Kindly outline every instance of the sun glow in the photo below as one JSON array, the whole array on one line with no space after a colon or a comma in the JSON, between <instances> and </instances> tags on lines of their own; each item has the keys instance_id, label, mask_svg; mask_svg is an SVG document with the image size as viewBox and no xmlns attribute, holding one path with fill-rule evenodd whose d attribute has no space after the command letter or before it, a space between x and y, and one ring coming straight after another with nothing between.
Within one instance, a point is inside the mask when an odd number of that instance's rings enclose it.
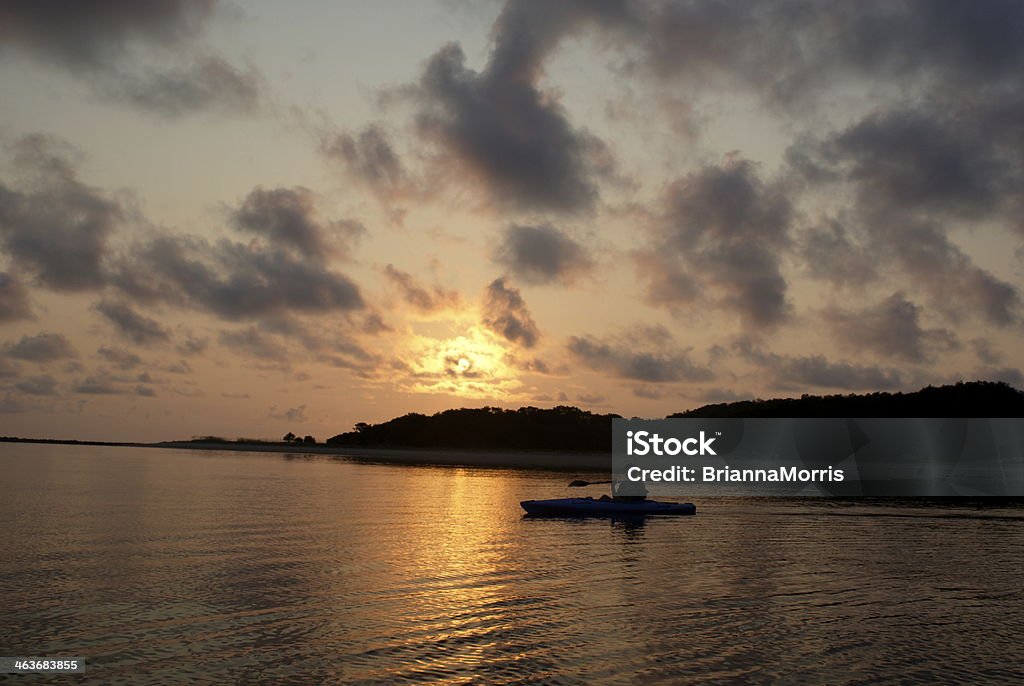
<instances>
[{"instance_id":1,"label":"sun glow","mask_svg":"<svg viewBox=\"0 0 1024 686\"><path fill-rule=\"evenodd\" d=\"M521 386L517 372L507 361L508 353L504 346L491 334L474 326L464 335L443 339L417 335L411 340L408 367L411 372L412 390L419 392L450 394L470 398L510 398Z\"/></svg>"}]
</instances>

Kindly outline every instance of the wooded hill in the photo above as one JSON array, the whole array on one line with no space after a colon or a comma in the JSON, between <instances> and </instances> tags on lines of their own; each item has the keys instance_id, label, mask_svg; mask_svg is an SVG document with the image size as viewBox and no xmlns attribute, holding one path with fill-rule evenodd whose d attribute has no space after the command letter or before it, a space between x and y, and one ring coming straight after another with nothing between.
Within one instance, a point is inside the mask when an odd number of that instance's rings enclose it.
<instances>
[{"instance_id":1,"label":"wooded hill","mask_svg":"<svg viewBox=\"0 0 1024 686\"><path fill-rule=\"evenodd\" d=\"M609 451L612 419L621 415L597 414L567 405L550 409L527 407L510 410L495 407L452 409L431 415L409 414L378 424L357 423L354 431L339 434L327 440L328 445L343 446L578 451ZM668 415L672 417L712 418L807 417L837 418L902 417L1024 417L1024 393L1002 382L977 381L937 387L930 386L915 392L836 395L744 401L706 405L696 409Z\"/></svg>"}]
</instances>

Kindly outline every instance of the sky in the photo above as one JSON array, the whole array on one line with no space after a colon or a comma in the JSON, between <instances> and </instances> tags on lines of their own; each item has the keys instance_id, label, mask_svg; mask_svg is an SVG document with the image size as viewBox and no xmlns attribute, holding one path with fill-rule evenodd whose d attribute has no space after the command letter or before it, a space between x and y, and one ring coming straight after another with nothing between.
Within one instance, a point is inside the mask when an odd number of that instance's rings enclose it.
<instances>
[{"instance_id":1,"label":"sky","mask_svg":"<svg viewBox=\"0 0 1024 686\"><path fill-rule=\"evenodd\" d=\"M227 2L222 0L7 0L0 16L0 435L108 440L160 440L204 435L277 439L288 431L323 439L363 422L454 407L566 406L652 418L714 402L798 395L907 390L963 380L999 380L1024 387L1021 294L1024 246L1024 4L1014 1L909 0L734 2L719 0L586 1Z\"/></svg>"}]
</instances>

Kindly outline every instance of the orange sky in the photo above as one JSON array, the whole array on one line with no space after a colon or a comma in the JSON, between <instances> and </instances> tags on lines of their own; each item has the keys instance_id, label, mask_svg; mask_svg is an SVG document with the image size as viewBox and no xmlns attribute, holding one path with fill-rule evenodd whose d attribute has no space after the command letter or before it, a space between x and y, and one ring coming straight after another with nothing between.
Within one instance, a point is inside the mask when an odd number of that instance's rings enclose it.
<instances>
[{"instance_id":1,"label":"orange sky","mask_svg":"<svg viewBox=\"0 0 1024 686\"><path fill-rule=\"evenodd\" d=\"M768 396L906 389L976 377L1022 384L1020 338L1024 167L1021 7L962 4L950 10L902 2L724 4L705 2L398 2L369 5L168 0L142 4L102 1L53 9L13 2L0 25L0 435L149 440L210 434L276 438L288 431L324 438L366 421L457 406L571 405L628 415L659 416L710 402Z\"/></svg>"}]
</instances>

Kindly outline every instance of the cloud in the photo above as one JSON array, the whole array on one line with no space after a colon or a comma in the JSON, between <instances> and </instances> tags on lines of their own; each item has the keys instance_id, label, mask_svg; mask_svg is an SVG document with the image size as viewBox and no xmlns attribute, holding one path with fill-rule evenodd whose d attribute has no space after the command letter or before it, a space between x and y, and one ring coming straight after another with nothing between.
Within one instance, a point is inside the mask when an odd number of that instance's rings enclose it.
<instances>
[{"instance_id":1,"label":"cloud","mask_svg":"<svg viewBox=\"0 0 1024 686\"><path fill-rule=\"evenodd\" d=\"M712 2L674 2L639 5L632 14L632 24L638 28L629 36L645 53L644 67L661 79L702 85L739 84L755 89L770 105L788 107L804 105L824 88L861 79L880 85L889 82L911 82L922 88L958 92L989 82L1011 82L1024 63L1018 32L1024 23L1024 13L1016 3L997 0L976 3L897 1L873 1L848 5L801 0L746 7Z\"/></svg>"},{"instance_id":2,"label":"cloud","mask_svg":"<svg viewBox=\"0 0 1024 686\"><path fill-rule=\"evenodd\" d=\"M170 363L162 368L169 372L176 374L192 374L192 369L185 360L179 360L178 362Z\"/></svg>"},{"instance_id":3,"label":"cloud","mask_svg":"<svg viewBox=\"0 0 1024 686\"><path fill-rule=\"evenodd\" d=\"M287 348L278 342L275 338L264 333L253 326L239 331L223 331L220 335L221 344L230 348L237 352L247 356L277 362L286 362L289 357Z\"/></svg>"},{"instance_id":4,"label":"cloud","mask_svg":"<svg viewBox=\"0 0 1024 686\"><path fill-rule=\"evenodd\" d=\"M885 369L877 366L852 364L847 362L831 362L822 355L810 355L782 359L783 364L775 371L777 381L786 385L827 387L848 390L883 390L900 388L904 382L900 371L891 368Z\"/></svg>"},{"instance_id":5,"label":"cloud","mask_svg":"<svg viewBox=\"0 0 1024 686\"><path fill-rule=\"evenodd\" d=\"M289 408L283 411L278 411L276 406L271 408L269 416L275 419L298 423L304 423L306 419L305 413L306 405L299 405L301 406Z\"/></svg>"},{"instance_id":6,"label":"cloud","mask_svg":"<svg viewBox=\"0 0 1024 686\"><path fill-rule=\"evenodd\" d=\"M330 269L318 260L310 260L257 243L237 243L226 239L213 243L197 237L164 235L137 249L131 257L120 264L111 280L125 293L142 301L164 301L175 305L209 311L223 318L233 320L292 313L320 313L357 310L365 305L357 285L347 277Z\"/></svg>"},{"instance_id":7,"label":"cloud","mask_svg":"<svg viewBox=\"0 0 1024 686\"><path fill-rule=\"evenodd\" d=\"M147 345L168 341L171 334L157 321L138 313L129 305L125 303L104 300L94 305L94 309L111 323L119 333L137 345Z\"/></svg>"},{"instance_id":8,"label":"cloud","mask_svg":"<svg viewBox=\"0 0 1024 686\"><path fill-rule=\"evenodd\" d=\"M166 118L174 118L197 111L212 110L227 113L248 113L256 111L262 103L265 84L262 76L252 65L243 70L232 65L219 56L207 55L193 58L185 64L173 68L151 69L131 74L121 74L115 79L102 82L101 89L149 113Z\"/></svg>"},{"instance_id":9,"label":"cloud","mask_svg":"<svg viewBox=\"0 0 1024 686\"><path fill-rule=\"evenodd\" d=\"M214 2L207 0L156 0L140 4L131 0L89 0L73 3L12 0L5 2L1 36L4 43L13 43L72 69L90 69L107 65L123 56L134 41L168 45L173 45L198 30L213 8Z\"/></svg>"},{"instance_id":10,"label":"cloud","mask_svg":"<svg viewBox=\"0 0 1024 686\"><path fill-rule=\"evenodd\" d=\"M591 335L573 336L568 339L567 348L571 356L589 369L620 378L651 383L665 383L685 381L706 381L715 377L710 369L691 360L689 349L679 349L668 331L661 327L634 327L629 333L618 337L600 339Z\"/></svg>"},{"instance_id":11,"label":"cloud","mask_svg":"<svg viewBox=\"0 0 1024 686\"><path fill-rule=\"evenodd\" d=\"M930 359L934 352L956 349L959 344L954 334L946 329L924 329L921 324L921 307L908 300L903 292L897 292L882 301L864 308L843 310L834 306L825 310L823 314L825 320L832 330L834 338L840 345L857 350L869 350L889 358L897 358L910 362L919 363Z\"/></svg>"},{"instance_id":12,"label":"cloud","mask_svg":"<svg viewBox=\"0 0 1024 686\"><path fill-rule=\"evenodd\" d=\"M100 288L105 282L103 262L109 251L109 238L125 216L120 204L78 181L73 157L77 154L72 147L55 138L32 133L21 138L13 145L14 165L21 177L21 190L0 184L0 244L19 266L32 273L40 284L58 291L80 291Z\"/></svg>"},{"instance_id":13,"label":"cloud","mask_svg":"<svg viewBox=\"0 0 1024 686\"><path fill-rule=\"evenodd\" d=\"M23 336L17 343L5 345L5 353L8 357L38 363L47 363L63 359L77 358L77 353L73 345L64 335L56 333L41 333L34 336Z\"/></svg>"},{"instance_id":14,"label":"cloud","mask_svg":"<svg viewBox=\"0 0 1024 686\"><path fill-rule=\"evenodd\" d=\"M502 238L493 255L495 261L509 269L512 274L530 283L541 284L556 282L568 283L581 274L591 269L594 263L585 249L558 229L550 225L531 226L511 225L504 230Z\"/></svg>"},{"instance_id":15,"label":"cloud","mask_svg":"<svg viewBox=\"0 0 1024 686\"><path fill-rule=\"evenodd\" d=\"M480 73L466 67L464 53L458 45L450 43L430 58L416 89L421 108L416 120L421 135L437 144L469 176L480 181L497 204L515 209L573 212L593 208L598 195L597 178L609 156L606 147L596 136L571 124L556 95L539 90L540 63L559 37L547 27L514 16L525 3L509 3L494 27L495 45L486 67ZM539 2L530 5L563 19L568 13L557 7L564 3L548 3L552 8L543 10ZM547 35L537 38L538 31Z\"/></svg>"},{"instance_id":16,"label":"cloud","mask_svg":"<svg viewBox=\"0 0 1024 686\"><path fill-rule=\"evenodd\" d=\"M239 112L253 111L262 99L263 79L254 69L239 70L218 56L205 53L197 39L214 13L215 0L154 0L146 3L129 0L86 0L82 2L35 2L31 0L13 0L4 4L0 24L0 47L15 48L87 81L98 94L128 102L146 111L167 117L205 109Z\"/></svg>"},{"instance_id":17,"label":"cloud","mask_svg":"<svg viewBox=\"0 0 1024 686\"><path fill-rule=\"evenodd\" d=\"M508 341L520 345L525 348L533 348L540 338L540 333L519 290L506 285L504 278L495 279L485 290L482 308L482 322L484 326Z\"/></svg>"},{"instance_id":18,"label":"cloud","mask_svg":"<svg viewBox=\"0 0 1024 686\"><path fill-rule=\"evenodd\" d=\"M118 395L124 393L124 389L118 385L105 375L87 377L77 382L74 387L74 392L78 394L93 395Z\"/></svg>"},{"instance_id":19,"label":"cloud","mask_svg":"<svg viewBox=\"0 0 1024 686\"><path fill-rule=\"evenodd\" d=\"M655 388L644 386L637 386L632 389L632 392L635 397L651 400L658 400L663 398L663 394Z\"/></svg>"},{"instance_id":20,"label":"cloud","mask_svg":"<svg viewBox=\"0 0 1024 686\"><path fill-rule=\"evenodd\" d=\"M307 258L321 261L331 254L348 254L351 242L366 230L357 222L323 222L317 215L313 193L304 187L266 189L258 187L250 192L239 208L233 211L231 217L232 223L239 231L258 235L277 245L294 248Z\"/></svg>"},{"instance_id":21,"label":"cloud","mask_svg":"<svg viewBox=\"0 0 1024 686\"><path fill-rule=\"evenodd\" d=\"M206 351L209 343L209 339L205 337L199 338L195 337L191 332L186 330L184 340L179 341L176 345L176 349L178 353L184 356L193 356L200 355Z\"/></svg>"},{"instance_id":22,"label":"cloud","mask_svg":"<svg viewBox=\"0 0 1024 686\"><path fill-rule=\"evenodd\" d=\"M383 191L400 189L407 181L408 175L399 156L395 151L389 136L380 126L372 125L357 134L342 132L326 137L321 144L321 153L329 159L340 161L353 176L374 188Z\"/></svg>"},{"instance_id":23,"label":"cloud","mask_svg":"<svg viewBox=\"0 0 1024 686\"><path fill-rule=\"evenodd\" d=\"M1000 364L1003 359L1002 353L994 347L990 341L984 338L979 337L971 340L972 349L973 349L980 362L990 366Z\"/></svg>"},{"instance_id":24,"label":"cloud","mask_svg":"<svg viewBox=\"0 0 1024 686\"><path fill-rule=\"evenodd\" d=\"M119 369L124 370L132 369L138 366L142 361L140 357L124 349L102 346L96 351L99 356Z\"/></svg>"},{"instance_id":25,"label":"cloud","mask_svg":"<svg viewBox=\"0 0 1024 686\"><path fill-rule=\"evenodd\" d=\"M19 373L19 366L5 357L0 357L0 379L13 379L18 377Z\"/></svg>"},{"instance_id":26,"label":"cloud","mask_svg":"<svg viewBox=\"0 0 1024 686\"><path fill-rule=\"evenodd\" d=\"M990 222L1020 232L1024 226L1020 212L1024 205L1024 139L1019 126L1019 116L1024 107L1024 88L1017 88L946 103L941 94L921 100L912 107L894 106L871 113L845 129L816 140L804 139L790 148L789 157L801 161L794 169L819 192L828 192L837 181L853 192L849 215L866 238L857 249L841 238L828 244L819 233L815 251L804 254L818 265L837 266L839 275L864 267L863 253L868 250L878 262L893 263L916 285L925 289L953 320L974 313L992 324L1004 326L1021 321L1019 288L982 268L950 238L950 232L959 225L984 226ZM980 76L979 88L993 85Z\"/></svg>"},{"instance_id":27,"label":"cloud","mask_svg":"<svg viewBox=\"0 0 1024 686\"><path fill-rule=\"evenodd\" d=\"M32 318L31 307L29 302L28 291L17 276L9 272L0 272L0 323Z\"/></svg>"},{"instance_id":28,"label":"cloud","mask_svg":"<svg viewBox=\"0 0 1024 686\"><path fill-rule=\"evenodd\" d=\"M671 306L688 302L709 288L718 298L720 303L738 314L747 327L757 329L774 327L786 320L792 308L787 298L787 282L782 273L781 252L788 247L793 208L787 194L779 184L769 184L760 179L752 162L732 155L724 164L709 166L672 183L663 199L662 216L651 247L639 256L648 282L648 299L654 305Z\"/></svg>"},{"instance_id":29,"label":"cloud","mask_svg":"<svg viewBox=\"0 0 1024 686\"><path fill-rule=\"evenodd\" d=\"M384 269L384 273L390 283L394 284L399 291L404 302L423 313L432 313L442 309L451 308L456 308L462 303L457 291L445 289L436 283L430 289L422 285L409 273L399 269L392 264L388 264Z\"/></svg>"},{"instance_id":30,"label":"cloud","mask_svg":"<svg viewBox=\"0 0 1024 686\"><path fill-rule=\"evenodd\" d=\"M215 243L185 235L159 235L117 256L109 246L116 227L124 221L126 212L120 205L78 181L74 162L75 150L50 136L30 135L17 141L14 160L23 177L23 191L0 185L0 245L44 286L61 291L97 290L111 285L130 299L149 304L160 302L212 312L226 319L244 319L286 312L318 312L355 310L364 306L357 284L326 266L324 255L337 249L337 255L347 251L353 238L363 231L361 225L350 221L324 222L317 219L311 194L304 189L254 189L231 217L237 229L266 239L242 244L225 239ZM132 311L129 304L106 301L96 309L118 326L119 330L137 343L168 339L169 335L159 324ZM280 244L297 248L298 254L274 248Z\"/></svg>"},{"instance_id":31,"label":"cloud","mask_svg":"<svg viewBox=\"0 0 1024 686\"><path fill-rule=\"evenodd\" d=\"M827 281L837 286L863 286L876 280L879 276L876 267L877 260L865 245L860 244L854 240L849 229L843 224L834 220L805 230L800 239L799 252L807 272L816 279Z\"/></svg>"},{"instance_id":32,"label":"cloud","mask_svg":"<svg viewBox=\"0 0 1024 686\"><path fill-rule=\"evenodd\" d=\"M48 396L56 395L57 391L57 381L51 375L38 375L26 379L15 384L15 388L19 391L27 395Z\"/></svg>"},{"instance_id":33,"label":"cloud","mask_svg":"<svg viewBox=\"0 0 1024 686\"><path fill-rule=\"evenodd\" d=\"M732 347L749 361L771 376L777 388L796 390L807 386L848 390L889 390L901 388L906 383L900 370L872 365L862 365L843 361L835 362L820 354L806 355L782 355L765 351L748 339L740 339Z\"/></svg>"},{"instance_id":34,"label":"cloud","mask_svg":"<svg viewBox=\"0 0 1024 686\"><path fill-rule=\"evenodd\" d=\"M888 248L907 274L930 291L937 307L943 308L953 319L975 314L995 325L1006 326L1020 321L1021 299L1019 289L978 266L935 225L907 222L897 230L887 232L879 226L877 248Z\"/></svg>"}]
</instances>

